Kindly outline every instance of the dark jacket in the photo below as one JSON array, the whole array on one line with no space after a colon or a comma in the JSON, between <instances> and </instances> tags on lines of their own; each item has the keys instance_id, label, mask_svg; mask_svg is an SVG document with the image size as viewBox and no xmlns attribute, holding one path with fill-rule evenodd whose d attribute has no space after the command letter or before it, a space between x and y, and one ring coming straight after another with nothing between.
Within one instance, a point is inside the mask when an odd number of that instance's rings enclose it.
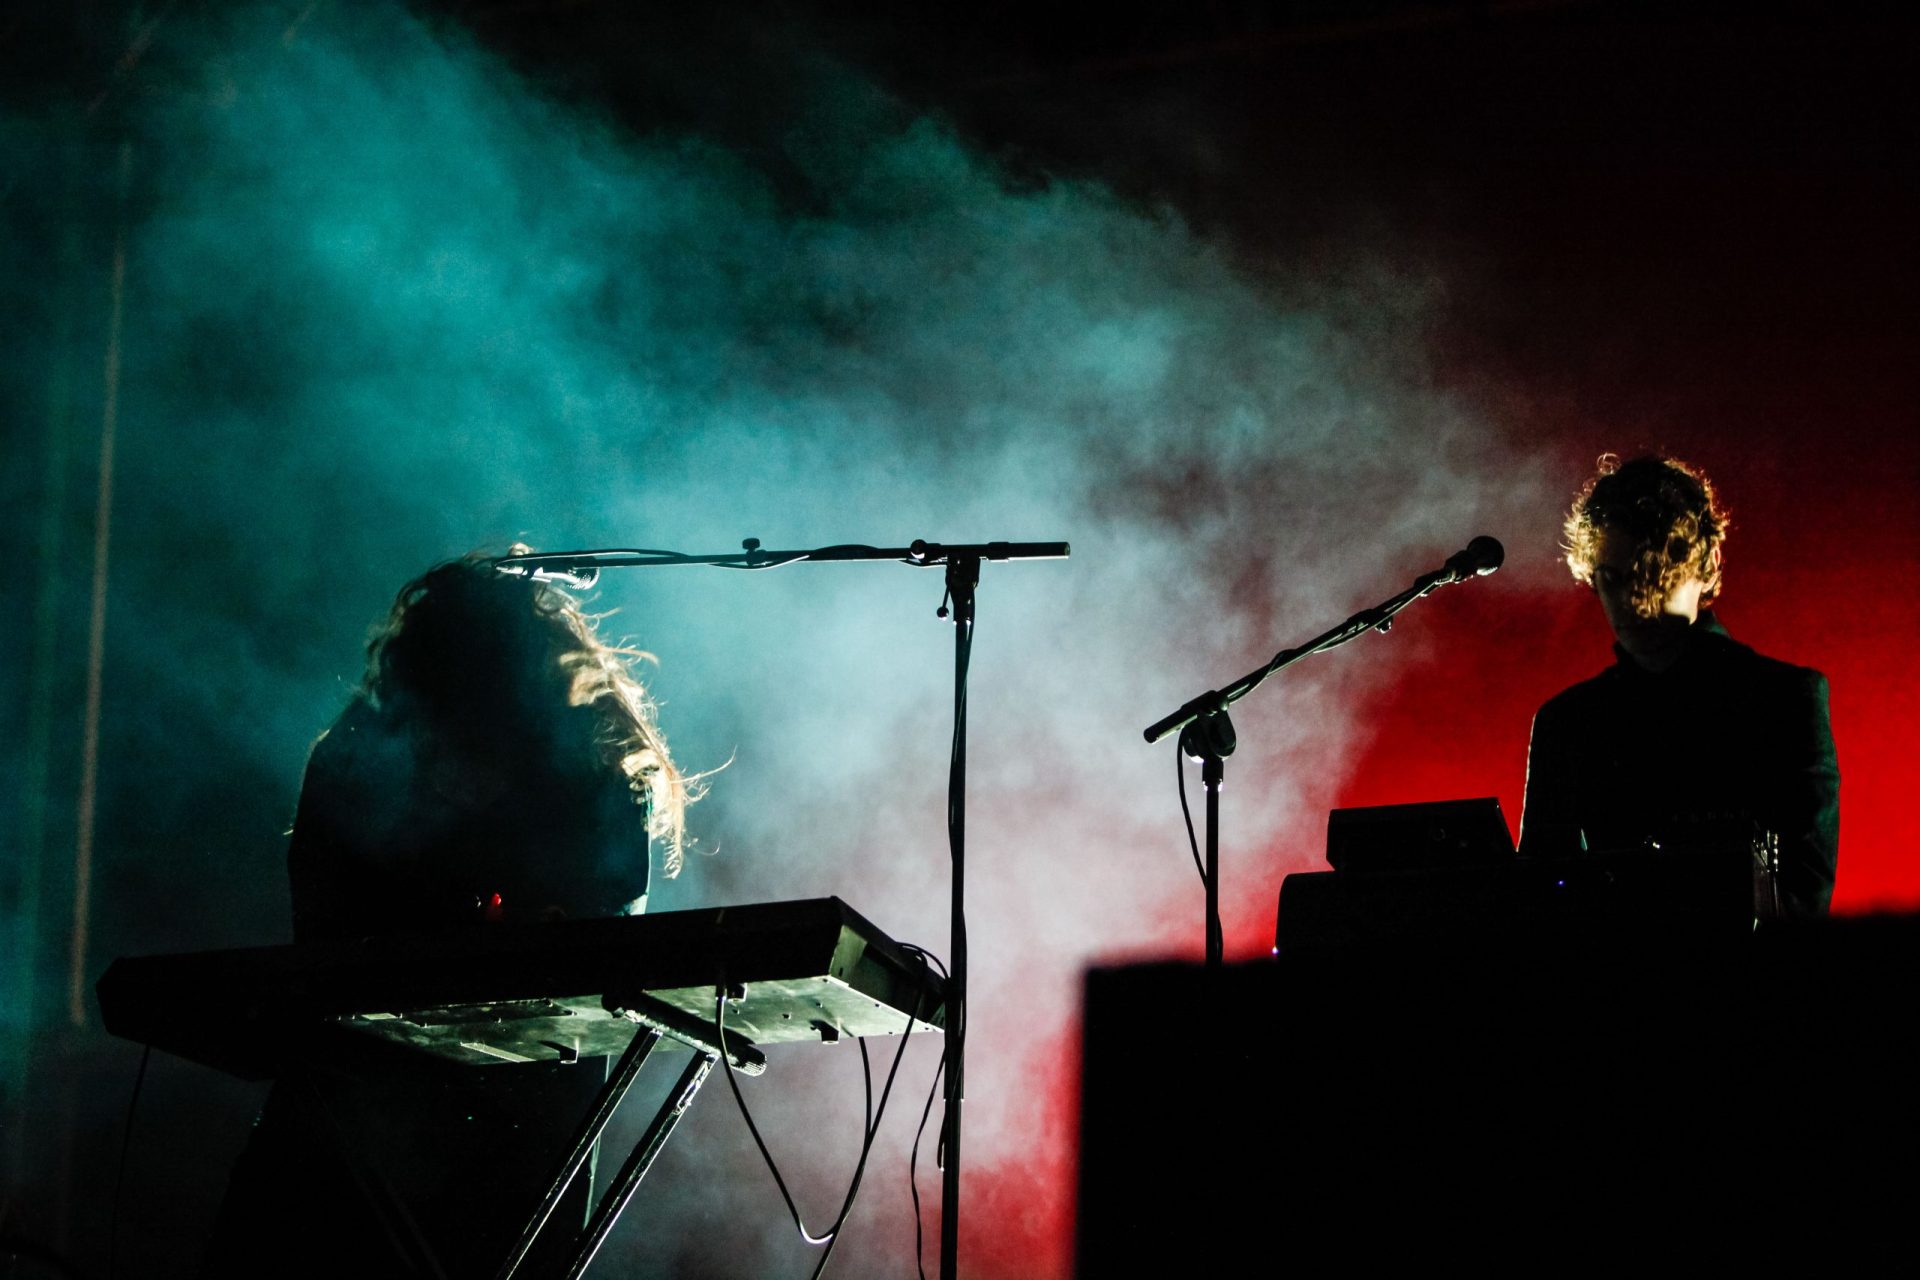
<instances>
[{"instance_id":1,"label":"dark jacket","mask_svg":"<svg viewBox=\"0 0 1920 1280\"><path fill-rule=\"evenodd\" d=\"M455 928L491 919L581 918L643 911L649 873L647 809L622 773L601 761L595 739L598 719L588 708L565 708L543 739L499 739L456 751L420 729L418 717L376 712L364 698L356 698L312 750L288 852L296 941Z\"/></svg>"},{"instance_id":2,"label":"dark jacket","mask_svg":"<svg viewBox=\"0 0 1920 1280\"><path fill-rule=\"evenodd\" d=\"M1522 853L1535 856L1635 846L1649 839L1680 846L1713 823L1747 819L1780 838L1781 887L1788 914L1824 914L1831 900L1838 850L1839 774L1829 718L1827 681L1820 672L1769 659L1732 639L1709 612L1692 627L1682 657L1665 672L1650 674L1617 648L1615 666L1555 696L1537 712L1532 731L1522 829Z\"/></svg>"}]
</instances>

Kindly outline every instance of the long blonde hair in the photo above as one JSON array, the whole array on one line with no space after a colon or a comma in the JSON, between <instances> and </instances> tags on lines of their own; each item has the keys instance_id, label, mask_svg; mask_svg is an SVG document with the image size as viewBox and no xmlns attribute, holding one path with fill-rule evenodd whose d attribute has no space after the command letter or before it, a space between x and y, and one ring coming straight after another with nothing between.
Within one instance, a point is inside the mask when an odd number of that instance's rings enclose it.
<instances>
[{"instance_id":1,"label":"long blonde hair","mask_svg":"<svg viewBox=\"0 0 1920 1280\"><path fill-rule=\"evenodd\" d=\"M430 732L468 741L512 738L540 743L560 757L567 708L588 708L596 715L593 746L598 765L624 774L637 802L648 807L647 832L662 843L664 873L675 877L683 864L686 839L685 808L702 793L698 778L689 779L676 768L658 725L656 706L632 670L636 662L654 660L641 650L606 643L596 634L600 616L587 614L570 594L539 580L499 572L492 554L477 551L437 566L402 587L387 618L371 632L362 692L377 711L418 714ZM530 548L516 544L507 554L527 554Z\"/></svg>"}]
</instances>

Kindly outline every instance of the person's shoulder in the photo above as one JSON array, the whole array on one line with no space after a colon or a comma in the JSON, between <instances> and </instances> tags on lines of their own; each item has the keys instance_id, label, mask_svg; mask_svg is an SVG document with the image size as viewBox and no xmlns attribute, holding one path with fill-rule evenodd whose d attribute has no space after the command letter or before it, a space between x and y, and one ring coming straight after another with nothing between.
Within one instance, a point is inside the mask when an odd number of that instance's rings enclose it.
<instances>
[{"instance_id":1,"label":"person's shoulder","mask_svg":"<svg viewBox=\"0 0 1920 1280\"><path fill-rule=\"evenodd\" d=\"M1559 692L1547 700L1538 711L1536 719L1551 721L1565 716L1578 714L1595 705L1606 701L1612 696L1610 692L1618 677L1615 668L1610 667Z\"/></svg>"},{"instance_id":2,"label":"person's shoulder","mask_svg":"<svg viewBox=\"0 0 1920 1280\"><path fill-rule=\"evenodd\" d=\"M356 692L330 725L314 739L309 754L316 759L335 757L353 750L365 739L365 735L377 731L377 712L364 693Z\"/></svg>"},{"instance_id":3,"label":"person's shoulder","mask_svg":"<svg viewBox=\"0 0 1920 1280\"><path fill-rule=\"evenodd\" d=\"M363 775L389 773L396 758L406 755L404 733L362 693L356 693L332 724L317 738L310 749L307 770L308 780L323 779L330 782L343 782Z\"/></svg>"},{"instance_id":4,"label":"person's shoulder","mask_svg":"<svg viewBox=\"0 0 1920 1280\"><path fill-rule=\"evenodd\" d=\"M1709 642L1716 646L1724 662L1737 669L1749 681L1774 687L1824 693L1827 687L1827 678L1822 671L1768 656L1722 632L1710 633Z\"/></svg>"}]
</instances>

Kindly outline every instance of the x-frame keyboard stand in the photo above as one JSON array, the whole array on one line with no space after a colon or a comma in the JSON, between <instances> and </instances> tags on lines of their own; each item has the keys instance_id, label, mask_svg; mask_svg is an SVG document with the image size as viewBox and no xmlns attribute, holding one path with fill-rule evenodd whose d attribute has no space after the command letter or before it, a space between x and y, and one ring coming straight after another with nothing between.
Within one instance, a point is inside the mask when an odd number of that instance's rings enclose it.
<instances>
[{"instance_id":1,"label":"x-frame keyboard stand","mask_svg":"<svg viewBox=\"0 0 1920 1280\"><path fill-rule=\"evenodd\" d=\"M498 1280L513 1280L571 1183L585 1165L591 1151L634 1083L650 1054L666 1035L682 1042L692 1051L692 1058L603 1195L576 1244L565 1280L577 1280L585 1271L718 1060L721 1050L717 1036L704 1035L676 1017L671 1028L648 1018L641 1024L579 1127L546 1192L497 1275ZM765 1057L749 1045L735 1044L729 1052L734 1068L752 1076L765 1070Z\"/></svg>"}]
</instances>

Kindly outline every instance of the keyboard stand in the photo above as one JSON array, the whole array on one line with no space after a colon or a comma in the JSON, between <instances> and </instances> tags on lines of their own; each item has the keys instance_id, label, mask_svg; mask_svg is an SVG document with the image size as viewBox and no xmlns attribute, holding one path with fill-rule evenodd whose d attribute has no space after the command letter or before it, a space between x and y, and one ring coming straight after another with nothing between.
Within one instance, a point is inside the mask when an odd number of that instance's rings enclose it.
<instances>
[{"instance_id":1,"label":"keyboard stand","mask_svg":"<svg viewBox=\"0 0 1920 1280\"><path fill-rule=\"evenodd\" d=\"M604 1194L576 1243L566 1277L575 1280L584 1273L721 1055L718 1032L674 1010L641 997L641 1002L652 1007L625 1010L624 1015L640 1024L579 1127L546 1192L497 1275L498 1280L513 1280L546 1224L660 1041L669 1034L692 1050L692 1058ZM735 1068L751 1076L765 1072L765 1057L748 1043L730 1038L729 1055Z\"/></svg>"}]
</instances>

